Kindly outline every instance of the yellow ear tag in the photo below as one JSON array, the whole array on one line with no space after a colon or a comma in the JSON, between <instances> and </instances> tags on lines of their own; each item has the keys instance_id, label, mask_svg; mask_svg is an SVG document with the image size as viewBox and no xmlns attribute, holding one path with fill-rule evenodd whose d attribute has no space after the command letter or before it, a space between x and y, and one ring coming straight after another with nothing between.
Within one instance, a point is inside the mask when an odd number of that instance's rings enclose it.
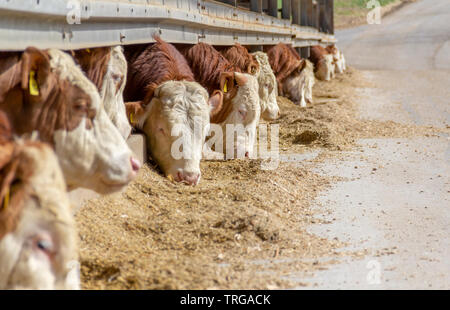
<instances>
[{"instance_id":1,"label":"yellow ear tag","mask_svg":"<svg viewBox=\"0 0 450 310\"><path fill-rule=\"evenodd\" d=\"M226 80L223 88L223 92L226 93L227 93L228 89L227 91L227 82Z\"/></svg>"},{"instance_id":2,"label":"yellow ear tag","mask_svg":"<svg viewBox=\"0 0 450 310\"><path fill-rule=\"evenodd\" d=\"M134 124L134 116L133 115L135 114L131 113L130 114L130 120L131 124Z\"/></svg>"},{"instance_id":3,"label":"yellow ear tag","mask_svg":"<svg viewBox=\"0 0 450 310\"><path fill-rule=\"evenodd\" d=\"M6 210L8 208L9 204L10 196L10 192L9 187L6 191L6 192L3 203L3 210Z\"/></svg>"},{"instance_id":4,"label":"yellow ear tag","mask_svg":"<svg viewBox=\"0 0 450 310\"><path fill-rule=\"evenodd\" d=\"M86 51L88 53L90 53L91 52L89 48L87 48Z\"/></svg>"},{"instance_id":5,"label":"yellow ear tag","mask_svg":"<svg viewBox=\"0 0 450 310\"><path fill-rule=\"evenodd\" d=\"M169 180L169 181L173 182L174 180L172 175L168 175L167 177Z\"/></svg>"},{"instance_id":6,"label":"yellow ear tag","mask_svg":"<svg viewBox=\"0 0 450 310\"><path fill-rule=\"evenodd\" d=\"M37 82L35 77L36 73L34 70L32 70L30 71L29 82L29 87L30 95L34 96L38 96L39 94L39 90Z\"/></svg>"}]
</instances>

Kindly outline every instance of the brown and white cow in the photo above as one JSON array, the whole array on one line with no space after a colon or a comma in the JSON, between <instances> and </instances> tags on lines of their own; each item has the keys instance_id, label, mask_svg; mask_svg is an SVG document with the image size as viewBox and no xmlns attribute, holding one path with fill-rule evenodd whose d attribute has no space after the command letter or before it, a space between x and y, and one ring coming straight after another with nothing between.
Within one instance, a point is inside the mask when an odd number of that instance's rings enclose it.
<instances>
[{"instance_id":1,"label":"brown and white cow","mask_svg":"<svg viewBox=\"0 0 450 310\"><path fill-rule=\"evenodd\" d=\"M56 157L50 146L40 142L20 139L12 142L10 129L4 114L0 111L0 289L80 289L77 257L77 235L63 176Z\"/></svg>"},{"instance_id":2,"label":"brown and white cow","mask_svg":"<svg viewBox=\"0 0 450 310\"><path fill-rule=\"evenodd\" d=\"M120 190L135 177L141 163L132 157L131 151L117 129L108 117L102 106L102 102L94 84L88 80L70 55L56 49L42 50L30 47L22 53L0 53L0 110L4 111L11 123L13 134L17 135L30 134L37 130L40 140L53 146L64 174L69 189L80 187L91 189L101 193L108 193Z\"/></svg>"},{"instance_id":3,"label":"brown and white cow","mask_svg":"<svg viewBox=\"0 0 450 310\"><path fill-rule=\"evenodd\" d=\"M261 111L261 116L266 120L273 120L279 117L279 108L276 99L276 95L274 92L274 86L276 86L276 81L270 66L264 57L265 53L255 54L250 54L247 49L239 44L237 43L230 47L219 47L218 49L221 53L229 62L233 64L243 72L255 76L258 80Z\"/></svg>"},{"instance_id":4,"label":"brown and white cow","mask_svg":"<svg viewBox=\"0 0 450 310\"><path fill-rule=\"evenodd\" d=\"M295 49L292 47L283 43L276 44L278 45L263 47L268 56L270 64L277 79L279 94L287 97L296 104L304 107L308 104L312 104L312 89L315 82L312 65L309 61L300 57Z\"/></svg>"},{"instance_id":5,"label":"brown and white cow","mask_svg":"<svg viewBox=\"0 0 450 310\"><path fill-rule=\"evenodd\" d=\"M248 157L253 155L256 138L256 127L259 122L261 108L259 103L258 84L256 77L246 73L241 73L239 68L230 63L224 56L210 45L203 43L199 43L193 46L180 46L179 49L184 55L194 74L196 81L206 88L211 96L218 95L222 98L220 108L211 116L211 123L220 124L223 135L223 145L226 150L227 158L234 158L234 153L237 152L239 157L244 155ZM236 137L232 144L227 144L227 134L230 137ZM231 129L227 133L227 127Z\"/></svg>"},{"instance_id":6,"label":"brown and white cow","mask_svg":"<svg viewBox=\"0 0 450 310\"><path fill-rule=\"evenodd\" d=\"M184 58L174 46L165 42L158 37L154 37L156 43L144 46L126 48L125 52L129 63L129 68L125 93L125 98L127 102L127 113L132 123L146 134L149 151L166 176L178 182L182 182L192 185L197 185L201 178L200 163L204 141L209 127L210 114L215 112L221 101L221 94L214 94L209 98L207 91L195 81L193 74Z\"/></svg>"},{"instance_id":7,"label":"brown and white cow","mask_svg":"<svg viewBox=\"0 0 450 310\"><path fill-rule=\"evenodd\" d=\"M335 66L334 62L333 55L328 52L325 48L319 45L311 46L310 52L310 56L309 58L314 65L315 75L319 80L323 80L327 81L331 80L334 76L335 72Z\"/></svg>"},{"instance_id":8,"label":"brown and white cow","mask_svg":"<svg viewBox=\"0 0 450 310\"><path fill-rule=\"evenodd\" d=\"M127 63L121 46L114 47L105 47L77 50L72 52L73 56L82 69L97 88L100 94L106 112L123 137L127 139L132 131L126 113L123 97L123 93L125 86L125 81L127 74Z\"/></svg>"},{"instance_id":9,"label":"brown and white cow","mask_svg":"<svg viewBox=\"0 0 450 310\"><path fill-rule=\"evenodd\" d=\"M326 47L327 52L333 56L333 62L335 66L335 72L338 73L343 73L345 70L345 59L342 52L333 44Z\"/></svg>"}]
</instances>

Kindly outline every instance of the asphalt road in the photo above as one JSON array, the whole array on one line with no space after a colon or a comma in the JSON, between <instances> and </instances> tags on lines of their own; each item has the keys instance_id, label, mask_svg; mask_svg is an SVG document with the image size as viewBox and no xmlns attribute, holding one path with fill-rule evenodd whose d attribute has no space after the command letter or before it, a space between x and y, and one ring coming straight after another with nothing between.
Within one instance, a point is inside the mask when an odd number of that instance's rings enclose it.
<instances>
[{"instance_id":1,"label":"asphalt road","mask_svg":"<svg viewBox=\"0 0 450 310\"><path fill-rule=\"evenodd\" d=\"M344 155L344 159L331 160L318 168L317 172L345 177L349 180L337 184L319 198L320 207L330 209L331 213L324 216L331 224L313 226L311 231L331 239L336 238L348 242L349 247L343 250L359 251L365 254L362 259L351 256L339 258L339 263L306 279L315 288L334 289L450 289L450 136L444 133L437 136L396 139L369 139L360 141L360 148ZM366 78L373 82L374 87L361 89L361 117L445 128L450 127L450 0L420 0L402 8L382 19L382 25L367 25L337 32L338 45L343 51L349 64L363 71Z\"/></svg>"}]
</instances>

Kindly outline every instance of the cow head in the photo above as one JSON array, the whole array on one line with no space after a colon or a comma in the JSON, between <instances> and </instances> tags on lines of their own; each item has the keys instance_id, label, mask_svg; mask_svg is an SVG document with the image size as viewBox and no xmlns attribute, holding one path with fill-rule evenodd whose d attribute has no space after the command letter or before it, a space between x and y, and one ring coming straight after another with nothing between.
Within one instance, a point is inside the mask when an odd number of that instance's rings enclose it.
<instances>
[{"instance_id":1,"label":"cow head","mask_svg":"<svg viewBox=\"0 0 450 310\"><path fill-rule=\"evenodd\" d=\"M131 132L131 127L128 121L123 100L123 95L127 73L127 63L121 46L114 47L106 47L87 49L72 51L72 55L90 80L96 85L101 97L106 112L123 137L127 139Z\"/></svg>"},{"instance_id":2,"label":"cow head","mask_svg":"<svg viewBox=\"0 0 450 310\"><path fill-rule=\"evenodd\" d=\"M335 69L336 73L343 73L344 71L344 65L345 67L343 55L339 50L335 50L337 51L333 54L335 65Z\"/></svg>"},{"instance_id":3,"label":"cow head","mask_svg":"<svg viewBox=\"0 0 450 310\"><path fill-rule=\"evenodd\" d=\"M318 79L327 81L331 80L334 74L334 72L333 55L329 54L326 54L318 61L316 71L316 76Z\"/></svg>"},{"instance_id":4,"label":"cow head","mask_svg":"<svg viewBox=\"0 0 450 310\"><path fill-rule=\"evenodd\" d=\"M102 101L94 84L87 79L82 72L75 64L71 56L61 51L52 49L46 51L42 51L35 48L28 48L21 56L21 61L0 75L0 79L4 77L12 80L8 87L0 88L0 104L11 119L14 133L19 134L38 132L40 140L50 143L54 148L62 168L69 189L80 187L88 188L101 193L108 193L120 190L135 177L140 167L140 163L132 157L131 151L117 129L108 117L102 105Z\"/></svg>"},{"instance_id":5,"label":"cow head","mask_svg":"<svg viewBox=\"0 0 450 310\"><path fill-rule=\"evenodd\" d=\"M254 146L256 138L256 127L259 122L261 107L258 92L259 88L257 78L252 75L242 73L234 72L230 77L229 73L222 74L221 81L221 90L228 90L224 94L223 105L218 113L212 118L211 122L221 124L223 131L223 146L227 149L227 125L234 125L236 130L236 138L234 144L234 152L238 151L239 148L243 148L246 158L253 153ZM227 94L233 92L234 96L228 99ZM224 87L225 83L229 84L228 89ZM239 127L243 127L243 130L239 130Z\"/></svg>"},{"instance_id":6,"label":"cow head","mask_svg":"<svg viewBox=\"0 0 450 310\"><path fill-rule=\"evenodd\" d=\"M196 185L201 180L200 163L205 137L208 131L210 114L214 112L222 100L222 93L215 94L208 100L208 92L196 82L180 81L169 81L161 84L155 91L151 102L144 108L140 102L127 103L127 113L129 113L130 121L138 128L145 132L149 150L153 158L166 176L178 182L183 182L190 185Z\"/></svg>"},{"instance_id":7,"label":"cow head","mask_svg":"<svg viewBox=\"0 0 450 310\"><path fill-rule=\"evenodd\" d=\"M31 141L20 141L13 143L0 145L0 289L79 289L79 276L77 258L77 246L75 225L71 212L64 179L56 158L51 148L45 144Z\"/></svg>"},{"instance_id":8,"label":"cow head","mask_svg":"<svg viewBox=\"0 0 450 310\"><path fill-rule=\"evenodd\" d=\"M125 109L125 105L123 99L123 94L126 82L127 72L127 62L123 53L122 47L117 46L112 48L111 49L111 55L107 70L104 79L103 86L100 93L103 100L105 110L115 126L118 128L120 133L126 139L130 134L132 129L128 121Z\"/></svg>"},{"instance_id":9,"label":"cow head","mask_svg":"<svg viewBox=\"0 0 450 310\"><path fill-rule=\"evenodd\" d=\"M268 121L278 119L280 112L277 100L278 93L277 92L277 83L276 78L270 65L269 60L267 54L261 52L257 52L253 54L258 62L260 67L260 71L258 77L259 93L261 110L261 114L262 118Z\"/></svg>"},{"instance_id":10,"label":"cow head","mask_svg":"<svg viewBox=\"0 0 450 310\"><path fill-rule=\"evenodd\" d=\"M315 81L312 63L305 59L301 59L298 64L297 69L292 72L283 82L283 93L292 101L296 104L305 107L309 104L312 104L312 88Z\"/></svg>"}]
</instances>

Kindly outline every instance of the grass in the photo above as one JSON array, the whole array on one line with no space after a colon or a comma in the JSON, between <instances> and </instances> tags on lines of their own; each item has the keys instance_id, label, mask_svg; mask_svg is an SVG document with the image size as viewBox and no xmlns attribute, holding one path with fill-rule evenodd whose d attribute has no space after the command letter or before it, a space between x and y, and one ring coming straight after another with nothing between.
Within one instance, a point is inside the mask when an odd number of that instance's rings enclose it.
<instances>
[{"instance_id":1,"label":"grass","mask_svg":"<svg viewBox=\"0 0 450 310\"><path fill-rule=\"evenodd\" d=\"M367 4L370 0L334 0L334 5L336 9L347 8L367 8ZM382 6L383 6L390 3L396 1L394 0L378 0Z\"/></svg>"},{"instance_id":2,"label":"grass","mask_svg":"<svg viewBox=\"0 0 450 310\"><path fill-rule=\"evenodd\" d=\"M367 8L367 4L369 3L369 0L334 0L335 28L342 28L359 25L365 23L367 14L373 7ZM381 6L385 6L399 0L377 0Z\"/></svg>"}]
</instances>

